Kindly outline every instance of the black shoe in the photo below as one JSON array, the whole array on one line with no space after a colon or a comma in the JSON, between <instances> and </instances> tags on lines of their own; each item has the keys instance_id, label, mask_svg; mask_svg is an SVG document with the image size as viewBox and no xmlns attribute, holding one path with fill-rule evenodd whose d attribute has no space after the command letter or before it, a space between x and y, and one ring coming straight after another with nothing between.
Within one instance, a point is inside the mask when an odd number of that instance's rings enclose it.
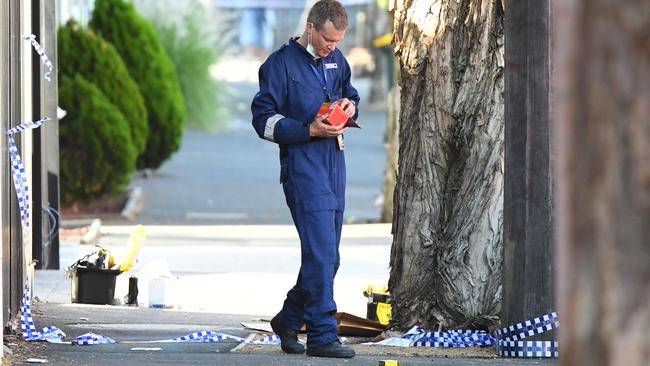
<instances>
[{"instance_id":1,"label":"black shoe","mask_svg":"<svg viewBox=\"0 0 650 366\"><path fill-rule=\"evenodd\" d=\"M281 343L281 348L285 353L292 354L301 354L305 352L305 348L302 344L298 342L297 331L291 329L280 319L280 315L278 313L271 321L271 326L274 332L280 337Z\"/></svg>"},{"instance_id":2,"label":"black shoe","mask_svg":"<svg viewBox=\"0 0 650 366\"><path fill-rule=\"evenodd\" d=\"M335 340L337 341L321 346L317 347L308 347L306 352L308 356L322 357L335 358L351 358L355 356L355 352L352 348L342 345L339 340Z\"/></svg>"}]
</instances>

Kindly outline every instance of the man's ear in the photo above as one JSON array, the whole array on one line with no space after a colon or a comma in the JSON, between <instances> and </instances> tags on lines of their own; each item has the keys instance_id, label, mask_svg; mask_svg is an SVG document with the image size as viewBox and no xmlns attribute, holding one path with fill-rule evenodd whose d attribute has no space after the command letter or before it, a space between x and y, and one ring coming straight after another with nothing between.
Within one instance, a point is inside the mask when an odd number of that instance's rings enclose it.
<instances>
[{"instance_id":1,"label":"man's ear","mask_svg":"<svg viewBox=\"0 0 650 366\"><path fill-rule=\"evenodd\" d=\"M306 29L308 33L312 33L314 30L314 25L313 23L308 21L306 24Z\"/></svg>"}]
</instances>

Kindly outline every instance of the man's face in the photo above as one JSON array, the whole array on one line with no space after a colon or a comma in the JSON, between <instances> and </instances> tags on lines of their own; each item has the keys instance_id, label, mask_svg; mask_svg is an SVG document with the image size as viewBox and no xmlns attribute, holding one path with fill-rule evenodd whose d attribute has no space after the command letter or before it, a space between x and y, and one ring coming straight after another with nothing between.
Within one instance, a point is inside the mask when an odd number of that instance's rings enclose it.
<instances>
[{"instance_id":1,"label":"man's face","mask_svg":"<svg viewBox=\"0 0 650 366\"><path fill-rule=\"evenodd\" d=\"M338 30L329 19L327 21L319 32L317 31L311 22L307 22L307 29L312 35L312 45L317 56L322 57L328 56L336 47L340 41L344 38L346 30Z\"/></svg>"}]
</instances>

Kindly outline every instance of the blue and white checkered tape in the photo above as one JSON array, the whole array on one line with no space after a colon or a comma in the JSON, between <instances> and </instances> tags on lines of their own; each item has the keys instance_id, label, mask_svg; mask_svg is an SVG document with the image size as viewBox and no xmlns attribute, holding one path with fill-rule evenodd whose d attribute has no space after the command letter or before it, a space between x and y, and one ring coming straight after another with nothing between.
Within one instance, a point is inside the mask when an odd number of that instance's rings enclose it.
<instances>
[{"instance_id":1,"label":"blue and white checkered tape","mask_svg":"<svg viewBox=\"0 0 650 366\"><path fill-rule=\"evenodd\" d=\"M207 343L220 342L224 340L229 339L248 344L263 345L269 345L280 344L280 340L278 336L274 335L265 337L257 340L248 340L244 338L211 331L200 331L187 335L172 339L171 342L203 342Z\"/></svg>"},{"instance_id":2,"label":"blue and white checkered tape","mask_svg":"<svg viewBox=\"0 0 650 366\"><path fill-rule=\"evenodd\" d=\"M44 340L53 343L62 343L66 336L64 332L58 328L53 326L49 326L38 332L35 327L31 311L31 305L29 293L29 282L27 282L21 305L21 329L24 340L29 341L42 341Z\"/></svg>"},{"instance_id":3,"label":"blue and white checkered tape","mask_svg":"<svg viewBox=\"0 0 650 366\"><path fill-rule=\"evenodd\" d=\"M29 188L25 168L16 144L13 135L28 129L35 129L50 119L46 117L40 120L33 122L26 122L5 132L8 138L9 151L11 160L11 166L13 179L20 211L21 224L23 229L23 236L26 237L29 232L30 205ZM53 64L45 52L36 39L33 34L28 36L24 36L23 39L30 41L34 48L49 71L43 75L46 80L50 81L50 74L53 68Z\"/></svg>"},{"instance_id":4,"label":"blue and white checkered tape","mask_svg":"<svg viewBox=\"0 0 650 366\"><path fill-rule=\"evenodd\" d=\"M72 342L73 344L81 346L89 345L112 344L117 342L111 338L104 336L92 333L86 333L75 338Z\"/></svg>"},{"instance_id":5,"label":"blue and white checkered tape","mask_svg":"<svg viewBox=\"0 0 650 366\"><path fill-rule=\"evenodd\" d=\"M496 344L496 340L484 331L462 330L452 330L444 332L428 332L419 327L414 327L402 337L411 340L410 345L414 347L433 347L456 348L463 348L477 346L490 346Z\"/></svg>"},{"instance_id":6,"label":"blue and white checkered tape","mask_svg":"<svg viewBox=\"0 0 650 366\"><path fill-rule=\"evenodd\" d=\"M10 129L6 132L8 143L11 163L12 175L16 192L20 213L21 222L24 237L29 231L30 203L29 186L27 180L27 174L15 141L12 135L26 130L37 128L50 119L46 117L40 120L32 122L25 122L20 125Z\"/></svg>"},{"instance_id":7,"label":"blue and white checkered tape","mask_svg":"<svg viewBox=\"0 0 650 366\"><path fill-rule=\"evenodd\" d=\"M533 358L555 358L559 357L559 345L557 341L506 341L500 340L497 346L497 350L498 354L505 357Z\"/></svg>"},{"instance_id":8,"label":"blue and white checkered tape","mask_svg":"<svg viewBox=\"0 0 650 366\"><path fill-rule=\"evenodd\" d=\"M553 312L524 322L515 324L514 324L496 331L496 338L500 339L516 341L522 339L549 331L558 327L559 325L557 313Z\"/></svg>"},{"instance_id":9,"label":"blue and white checkered tape","mask_svg":"<svg viewBox=\"0 0 650 366\"><path fill-rule=\"evenodd\" d=\"M555 358L559 357L559 343L556 341L520 341L522 339L559 328L558 316L556 312L552 312L521 323L514 324L496 331L497 347L497 353L502 356L507 357L514 357L529 358L534 357Z\"/></svg>"},{"instance_id":10,"label":"blue and white checkered tape","mask_svg":"<svg viewBox=\"0 0 650 366\"><path fill-rule=\"evenodd\" d=\"M49 81L51 81L50 75L53 69L53 65L51 61L47 55L45 51L41 46L36 39L35 35L32 34L28 36L23 36L23 40L30 41L36 51L39 55L44 65L48 68L48 72L44 73L44 78Z\"/></svg>"},{"instance_id":11,"label":"blue and white checkered tape","mask_svg":"<svg viewBox=\"0 0 650 366\"><path fill-rule=\"evenodd\" d=\"M558 357L558 342L552 341L521 341L521 339L540 334L555 329L559 326L557 313L553 312L530 320L497 330L494 337L484 331L460 330L454 330L443 332L428 332L416 326L401 337L410 340L410 346L417 347L428 347L461 348L479 346L491 346L496 345L498 354L505 357Z\"/></svg>"}]
</instances>

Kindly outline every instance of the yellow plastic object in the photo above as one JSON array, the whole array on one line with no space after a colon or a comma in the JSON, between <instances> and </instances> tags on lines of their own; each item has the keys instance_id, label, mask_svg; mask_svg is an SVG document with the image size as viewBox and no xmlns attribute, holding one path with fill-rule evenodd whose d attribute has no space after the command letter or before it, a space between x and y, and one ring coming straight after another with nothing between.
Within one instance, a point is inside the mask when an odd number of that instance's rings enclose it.
<instances>
[{"instance_id":1,"label":"yellow plastic object","mask_svg":"<svg viewBox=\"0 0 650 366\"><path fill-rule=\"evenodd\" d=\"M376 309L378 321L383 325L388 325L390 321L392 313L392 308L391 304L387 303L379 302L377 304L377 311Z\"/></svg>"},{"instance_id":2,"label":"yellow plastic object","mask_svg":"<svg viewBox=\"0 0 650 366\"><path fill-rule=\"evenodd\" d=\"M132 269L139 253L140 248L146 237L145 230L141 225L137 225L134 230L131 234L128 241L127 246L127 252L126 256L124 260L121 264L119 268L121 272L126 272Z\"/></svg>"},{"instance_id":3,"label":"yellow plastic object","mask_svg":"<svg viewBox=\"0 0 650 366\"><path fill-rule=\"evenodd\" d=\"M364 290L364 294L368 299L368 313L367 317L370 319L375 319L383 325L388 325L392 315L392 307L389 298L390 294L386 285L380 286L369 284Z\"/></svg>"}]
</instances>

